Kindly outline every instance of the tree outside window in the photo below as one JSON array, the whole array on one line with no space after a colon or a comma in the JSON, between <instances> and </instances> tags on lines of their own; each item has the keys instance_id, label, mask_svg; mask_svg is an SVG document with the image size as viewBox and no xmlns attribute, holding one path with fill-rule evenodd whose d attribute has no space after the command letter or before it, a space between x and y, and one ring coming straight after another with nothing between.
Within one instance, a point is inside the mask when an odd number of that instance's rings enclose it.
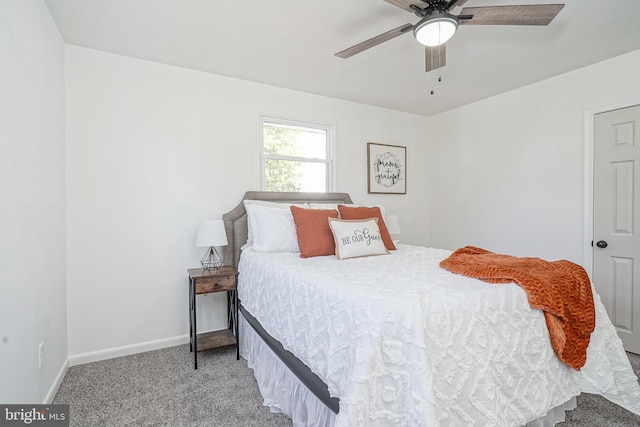
<instances>
[{"instance_id":1,"label":"tree outside window","mask_svg":"<svg viewBox=\"0 0 640 427\"><path fill-rule=\"evenodd\" d=\"M263 133L262 138L263 146L262 155L263 179L262 186L264 191L313 192L328 192L331 186L331 144L332 130L330 126L263 117L262 122Z\"/></svg>"}]
</instances>

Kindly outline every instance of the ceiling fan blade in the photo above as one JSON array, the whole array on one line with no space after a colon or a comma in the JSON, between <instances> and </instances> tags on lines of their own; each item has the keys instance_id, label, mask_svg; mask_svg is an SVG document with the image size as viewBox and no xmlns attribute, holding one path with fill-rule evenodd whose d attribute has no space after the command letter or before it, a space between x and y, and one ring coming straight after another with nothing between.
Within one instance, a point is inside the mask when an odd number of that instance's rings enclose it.
<instances>
[{"instance_id":1,"label":"ceiling fan blade","mask_svg":"<svg viewBox=\"0 0 640 427\"><path fill-rule=\"evenodd\" d=\"M433 47L425 46L425 52L426 72L427 72L446 66L446 46L447 45L443 44L438 46Z\"/></svg>"},{"instance_id":2,"label":"ceiling fan blade","mask_svg":"<svg viewBox=\"0 0 640 427\"><path fill-rule=\"evenodd\" d=\"M384 1L400 8L411 13L414 13L414 11L411 7L412 4L422 9L428 6L428 3L421 0L384 0ZM461 1L467 1L463 0Z\"/></svg>"},{"instance_id":3,"label":"ceiling fan blade","mask_svg":"<svg viewBox=\"0 0 640 427\"><path fill-rule=\"evenodd\" d=\"M450 2L447 8L448 9L450 9L452 7L458 6L462 6L469 0L458 0L453 4Z\"/></svg>"},{"instance_id":4,"label":"ceiling fan blade","mask_svg":"<svg viewBox=\"0 0 640 427\"><path fill-rule=\"evenodd\" d=\"M410 24L406 24L391 30L365 41L337 53L334 55L343 58L348 58L356 54L382 43L408 32L414 27Z\"/></svg>"},{"instance_id":5,"label":"ceiling fan blade","mask_svg":"<svg viewBox=\"0 0 640 427\"><path fill-rule=\"evenodd\" d=\"M475 7L468 7L461 10L460 15L471 15L472 19L460 19L459 25L547 25L551 22L564 6L564 4L540 4L538 5L521 5L499 6Z\"/></svg>"}]
</instances>

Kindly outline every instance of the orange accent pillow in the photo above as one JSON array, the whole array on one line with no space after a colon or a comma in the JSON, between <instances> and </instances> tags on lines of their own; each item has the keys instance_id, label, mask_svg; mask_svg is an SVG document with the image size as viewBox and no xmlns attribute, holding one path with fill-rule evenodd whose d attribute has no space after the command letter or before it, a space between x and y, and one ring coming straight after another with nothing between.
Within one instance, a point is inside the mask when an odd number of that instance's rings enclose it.
<instances>
[{"instance_id":1,"label":"orange accent pillow","mask_svg":"<svg viewBox=\"0 0 640 427\"><path fill-rule=\"evenodd\" d=\"M290 208L296 225L298 244L302 258L331 255L335 255L335 241L330 227L328 218L338 218L338 211L331 209L309 209L292 206Z\"/></svg>"},{"instance_id":2,"label":"orange accent pillow","mask_svg":"<svg viewBox=\"0 0 640 427\"><path fill-rule=\"evenodd\" d=\"M356 207L352 206L338 205L338 209L340 213L341 218L350 220L357 219L378 218L378 224L382 238L382 239L387 250L395 250L397 249L390 235L379 207Z\"/></svg>"}]
</instances>

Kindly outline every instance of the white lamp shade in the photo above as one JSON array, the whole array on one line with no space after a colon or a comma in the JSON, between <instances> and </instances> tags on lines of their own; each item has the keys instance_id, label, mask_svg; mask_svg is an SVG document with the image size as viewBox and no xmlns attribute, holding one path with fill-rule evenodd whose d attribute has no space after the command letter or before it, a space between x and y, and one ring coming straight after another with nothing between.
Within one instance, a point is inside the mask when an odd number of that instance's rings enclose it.
<instances>
[{"instance_id":1,"label":"white lamp shade","mask_svg":"<svg viewBox=\"0 0 640 427\"><path fill-rule=\"evenodd\" d=\"M418 42L426 46L438 46L447 42L455 33L458 27L458 23L455 17L448 14L442 14L440 15L430 16L419 22L414 29L414 36Z\"/></svg>"},{"instance_id":2,"label":"white lamp shade","mask_svg":"<svg viewBox=\"0 0 640 427\"><path fill-rule=\"evenodd\" d=\"M397 235L401 234L401 230L398 217L397 215L389 215L385 217L385 223L389 232L389 234L393 235Z\"/></svg>"},{"instance_id":3,"label":"white lamp shade","mask_svg":"<svg viewBox=\"0 0 640 427\"><path fill-rule=\"evenodd\" d=\"M228 244L226 233L223 220L208 220L202 222L199 226L196 241L196 247L202 247L225 246Z\"/></svg>"}]
</instances>

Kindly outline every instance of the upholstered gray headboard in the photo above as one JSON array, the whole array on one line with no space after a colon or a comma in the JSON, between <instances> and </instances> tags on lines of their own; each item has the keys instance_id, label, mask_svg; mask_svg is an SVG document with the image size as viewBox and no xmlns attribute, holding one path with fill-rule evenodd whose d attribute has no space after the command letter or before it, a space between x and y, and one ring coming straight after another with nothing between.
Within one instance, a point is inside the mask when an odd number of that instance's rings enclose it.
<instances>
[{"instance_id":1,"label":"upholstered gray headboard","mask_svg":"<svg viewBox=\"0 0 640 427\"><path fill-rule=\"evenodd\" d=\"M233 209L223 215L223 219L227 235L228 243L223 252L224 264L237 267L240 259L241 248L247 241L248 234L247 221L247 217L243 200L262 200L274 202L289 203L341 203L345 204L352 203L350 196L346 193L320 193L298 192L273 192L247 191L238 205Z\"/></svg>"}]
</instances>

